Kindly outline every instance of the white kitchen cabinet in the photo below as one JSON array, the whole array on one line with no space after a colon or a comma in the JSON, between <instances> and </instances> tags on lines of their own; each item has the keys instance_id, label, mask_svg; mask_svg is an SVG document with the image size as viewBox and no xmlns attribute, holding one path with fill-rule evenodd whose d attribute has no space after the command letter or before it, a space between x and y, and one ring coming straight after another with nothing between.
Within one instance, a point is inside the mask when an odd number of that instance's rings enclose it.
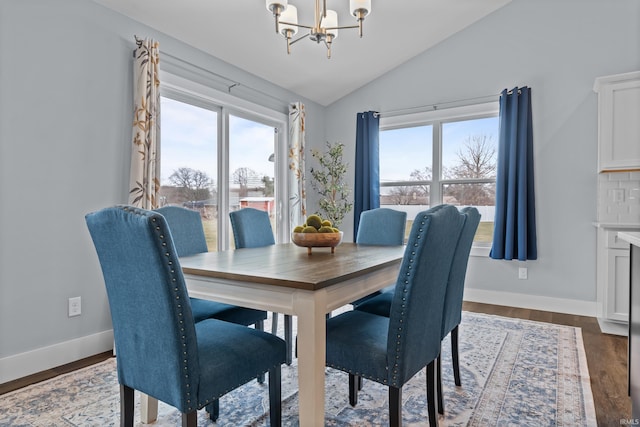
<instances>
[{"instance_id":1,"label":"white kitchen cabinet","mask_svg":"<svg viewBox=\"0 0 640 427\"><path fill-rule=\"evenodd\" d=\"M640 71L629 73L599 77L595 80L594 89L598 94L598 172L640 170L640 108Z\"/></svg>"},{"instance_id":2,"label":"white kitchen cabinet","mask_svg":"<svg viewBox=\"0 0 640 427\"><path fill-rule=\"evenodd\" d=\"M630 256L629 243L618 238L617 234L620 229L599 227L597 237L597 301L598 311L597 316L602 332L620 335L627 335L628 331L629 307L629 277Z\"/></svg>"},{"instance_id":3,"label":"white kitchen cabinet","mask_svg":"<svg viewBox=\"0 0 640 427\"><path fill-rule=\"evenodd\" d=\"M607 260L607 282L614 286L608 286L607 290L606 307L607 318L611 320L627 323L629 311L629 277L630 251L627 249L609 249L607 251L608 255Z\"/></svg>"}]
</instances>

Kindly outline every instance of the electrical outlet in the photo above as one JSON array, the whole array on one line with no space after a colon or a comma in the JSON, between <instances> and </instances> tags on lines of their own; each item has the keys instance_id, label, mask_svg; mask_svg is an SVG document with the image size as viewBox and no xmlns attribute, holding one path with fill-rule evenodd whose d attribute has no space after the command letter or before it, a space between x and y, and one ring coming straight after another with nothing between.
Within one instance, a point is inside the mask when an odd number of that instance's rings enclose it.
<instances>
[{"instance_id":1,"label":"electrical outlet","mask_svg":"<svg viewBox=\"0 0 640 427\"><path fill-rule=\"evenodd\" d=\"M520 267L518 272L519 276L518 275L519 279L527 279L528 277L528 271L527 267Z\"/></svg>"},{"instance_id":2,"label":"electrical outlet","mask_svg":"<svg viewBox=\"0 0 640 427\"><path fill-rule=\"evenodd\" d=\"M74 297L68 299L68 316L71 317L77 316L81 315L81 297Z\"/></svg>"},{"instance_id":3,"label":"electrical outlet","mask_svg":"<svg viewBox=\"0 0 640 427\"><path fill-rule=\"evenodd\" d=\"M612 192L612 196L613 202L619 203L623 203L625 198L625 193L624 189L613 189Z\"/></svg>"}]
</instances>

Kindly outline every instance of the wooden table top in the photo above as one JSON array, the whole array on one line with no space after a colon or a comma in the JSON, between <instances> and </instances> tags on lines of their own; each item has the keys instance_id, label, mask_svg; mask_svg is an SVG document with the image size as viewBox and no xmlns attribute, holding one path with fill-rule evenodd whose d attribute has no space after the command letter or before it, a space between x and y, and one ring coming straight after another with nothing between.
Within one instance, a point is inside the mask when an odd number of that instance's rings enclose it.
<instances>
[{"instance_id":1,"label":"wooden table top","mask_svg":"<svg viewBox=\"0 0 640 427\"><path fill-rule=\"evenodd\" d=\"M291 243L274 245L258 248L241 249L218 252L209 252L180 258L181 269L186 274L222 279L275 285L308 290L316 290L388 267L399 268L404 252L404 246L368 246L345 242L336 247L333 255L329 248L314 248L312 254L308 255L306 247L299 247Z\"/></svg>"}]
</instances>

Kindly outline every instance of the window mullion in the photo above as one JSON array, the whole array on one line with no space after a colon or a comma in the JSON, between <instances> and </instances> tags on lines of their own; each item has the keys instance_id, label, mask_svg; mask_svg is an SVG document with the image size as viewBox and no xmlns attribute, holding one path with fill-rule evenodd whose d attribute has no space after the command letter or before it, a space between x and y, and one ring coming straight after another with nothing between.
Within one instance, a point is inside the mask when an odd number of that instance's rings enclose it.
<instances>
[{"instance_id":1,"label":"window mullion","mask_svg":"<svg viewBox=\"0 0 640 427\"><path fill-rule=\"evenodd\" d=\"M429 204L431 207L442 203L442 189L441 180L442 158L441 154L442 150L442 133L441 129L442 125L440 121L437 121L432 123L432 138L433 142L432 146L433 152L432 157L433 161L432 168L432 184L430 190L430 199Z\"/></svg>"},{"instance_id":2,"label":"window mullion","mask_svg":"<svg viewBox=\"0 0 640 427\"><path fill-rule=\"evenodd\" d=\"M276 212L276 220L278 225L276 231L276 240L278 243L283 242L288 242L290 234L290 226L289 219L290 217L289 204L284 202L289 200L288 171L288 167L281 162L288 162L286 133L283 126L274 128L274 151L276 154L274 159L276 168L275 177L275 200L277 205Z\"/></svg>"},{"instance_id":3,"label":"window mullion","mask_svg":"<svg viewBox=\"0 0 640 427\"><path fill-rule=\"evenodd\" d=\"M217 217L218 225L218 250L223 251L229 249L230 234L228 216L224 213L229 212L229 112L227 108L223 107L218 119L218 174L217 178L218 182L218 193L217 197L218 203L218 213Z\"/></svg>"}]
</instances>

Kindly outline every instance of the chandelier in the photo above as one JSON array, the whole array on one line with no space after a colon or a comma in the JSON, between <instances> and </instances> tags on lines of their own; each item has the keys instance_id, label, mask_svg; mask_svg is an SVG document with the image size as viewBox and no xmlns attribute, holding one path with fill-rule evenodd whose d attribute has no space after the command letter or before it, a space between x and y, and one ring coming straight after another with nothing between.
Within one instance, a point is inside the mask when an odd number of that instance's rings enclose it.
<instances>
[{"instance_id":1,"label":"chandelier","mask_svg":"<svg viewBox=\"0 0 640 427\"><path fill-rule=\"evenodd\" d=\"M334 39L337 38L339 29L346 29L357 28L361 38L364 18L371 12L371 0L350 0L350 11L357 21L357 25L343 26L339 26L338 21L337 12L333 10L328 10L326 6L326 0L315 0L315 17L313 25L308 25L298 24L297 9L294 5L288 4L288 0L266 0L266 6L269 11L272 12L275 19L275 30L286 38L287 44L287 53L290 54L291 50L291 45L307 37L318 44L323 42L327 49L327 58L331 58L331 46ZM309 29L309 33L292 40L292 37L297 34L299 28Z\"/></svg>"}]
</instances>

